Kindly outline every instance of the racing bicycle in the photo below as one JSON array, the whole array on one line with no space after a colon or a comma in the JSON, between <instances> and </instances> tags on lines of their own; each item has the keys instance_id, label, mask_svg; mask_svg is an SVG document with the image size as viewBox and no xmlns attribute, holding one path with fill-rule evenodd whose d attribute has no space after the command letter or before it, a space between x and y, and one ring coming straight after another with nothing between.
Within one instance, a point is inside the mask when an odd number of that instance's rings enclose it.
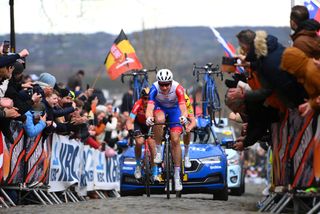
<instances>
[{"instance_id":1,"label":"racing bicycle","mask_svg":"<svg viewBox=\"0 0 320 214\"><path fill-rule=\"evenodd\" d=\"M151 138L153 135L152 131L152 127L150 127L148 133L146 134L142 134L141 132L136 135L138 137L144 137L144 153L143 164L144 180L145 188L147 196L148 197L150 197L150 186L152 181L151 180L152 171L150 170L152 169L151 164L151 152L149 143Z\"/></svg>"},{"instance_id":2,"label":"racing bicycle","mask_svg":"<svg viewBox=\"0 0 320 214\"><path fill-rule=\"evenodd\" d=\"M208 63L204 66L197 66L194 62L193 71L193 76L196 76L196 81L200 83L200 75L204 75L201 81L203 85L201 93L201 99L202 115L200 116L195 115L197 122L197 126L194 130L194 141L199 137L200 141L206 143L210 138L210 132L212 134L215 139L215 135L211 127L212 127L213 123L216 127L220 127L221 117L221 107L220 98L217 89L214 76L219 77L223 80L223 73L219 70L219 66L217 64L214 68L212 63ZM196 101L196 90L194 90L193 95L194 100L193 105L194 109L196 109L197 102Z\"/></svg>"},{"instance_id":3,"label":"racing bicycle","mask_svg":"<svg viewBox=\"0 0 320 214\"><path fill-rule=\"evenodd\" d=\"M181 124L178 122L166 122L162 123L156 123L152 126L159 125L163 125L164 127L164 146L162 158L163 156L163 170L162 177L164 181L165 186L165 190L167 197L167 199L170 199L170 193L171 191L174 187L174 166L173 159L171 151L170 134L170 129L169 125L174 124ZM182 182L184 178L184 165L182 160L181 162L181 165L180 178ZM176 197L180 198L181 196L181 191L176 191ZM183 126L183 132L186 132L184 131L184 127Z\"/></svg>"},{"instance_id":4,"label":"racing bicycle","mask_svg":"<svg viewBox=\"0 0 320 214\"><path fill-rule=\"evenodd\" d=\"M146 87L150 87L150 85L148 81L148 72L157 72L157 68L153 69L147 69L135 70L131 70L130 72L122 74L121 76L121 80L123 84L124 82L124 77L132 77L133 91L133 105L140 97L140 93L142 89Z\"/></svg>"}]
</instances>

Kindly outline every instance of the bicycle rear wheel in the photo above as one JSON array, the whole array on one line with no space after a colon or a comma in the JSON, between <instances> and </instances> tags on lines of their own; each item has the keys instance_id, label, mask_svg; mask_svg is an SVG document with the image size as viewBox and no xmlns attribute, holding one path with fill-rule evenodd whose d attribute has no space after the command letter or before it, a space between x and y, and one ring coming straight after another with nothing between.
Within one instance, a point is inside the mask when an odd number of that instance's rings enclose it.
<instances>
[{"instance_id":1,"label":"bicycle rear wheel","mask_svg":"<svg viewBox=\"0 0 320 214\"><path fill-rule=\"evenodd\" d=\"M220 126L221 124L221 104L219 95L217 91L217 89L215 89L214 92L214 101L213 99L214 107L215 111L213 116L214 120L215 127L216 126Z\"/></svg>"},{"instance_id":2,"label":"bicycle rear wheel","mask_svg":"<svg viewBox=\"0 0 320 214\"><path fill-rule=\"evenodd\" d=\"M211 99L208 105L208 109L209 115L211 119L216 127L219 127L221 122L221 107L220 98L218 93L216 89L215 89L212 91L213 97L212 101Z\"/></svg>"},{"instance_id":3,"label":"bicycle rear wheel","mask_svg":"<svg viewBox=\"0 0 320 214\"><path fill-rule=\"evenodd\" d=\"M144 171L145 183L146 193L147 197L150 197L150 177L151 171L150 162L150 158L149 151L145 151L144 162Z\"/></svg>"}]
</instances>

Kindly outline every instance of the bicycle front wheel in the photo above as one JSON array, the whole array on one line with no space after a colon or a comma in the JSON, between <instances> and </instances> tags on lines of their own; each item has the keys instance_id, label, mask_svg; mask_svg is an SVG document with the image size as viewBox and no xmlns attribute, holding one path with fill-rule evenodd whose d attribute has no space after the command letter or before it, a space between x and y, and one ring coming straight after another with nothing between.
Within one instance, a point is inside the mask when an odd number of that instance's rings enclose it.
<instances>
[{"instance_id":1,"label":"bicycle front wheel","mask_svg":"<svg viewBox=\"0 0 320 214\"><path fill-rule=\"evenodd\" d=\"M150 156L148 151L145 152L144 161L144 165L145 183L146 193L147 197L150 197L150 176L151 172L150 161Z\"/></svg>"},{"instance_id":2,"label":"bicycle front wheel","mask_svg":"<svg viewBox=\"0 0 320 214\"><path fill-rule=\"evenodd\" d=\"M216 89L214 89L213 92L213 99L209 102L208 109L211 120L213 121L215 126L218 127L220 125L221 119L221 107L220 98L218 93ZM209 109L210 107L210 111Z\"/></svg>"},{"instance_id":3,"label":"bicycle front wheel","mask_svg":"<svg viewBox=\"0 0 320 214\"><path fill-rule=\"evenodd\" d=\"M166 142L165 145L165 172L166 170L165 175L165 183L167 199L170 199L170 190L171 186L170 188L171 166L171 162L169 142Z\"/></svg>"}]
</instances>

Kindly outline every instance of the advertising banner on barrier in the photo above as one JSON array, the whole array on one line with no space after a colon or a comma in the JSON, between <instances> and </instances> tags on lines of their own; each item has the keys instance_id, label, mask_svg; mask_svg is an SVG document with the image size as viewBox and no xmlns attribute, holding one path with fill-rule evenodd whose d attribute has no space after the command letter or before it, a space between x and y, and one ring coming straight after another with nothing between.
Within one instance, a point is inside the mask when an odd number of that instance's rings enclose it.
<instances>
[{"instance_id":1,"label":"advertising banner on barrier","mask_svg":"<svg viewBox=\"0 0 320 214\"><path fill-rule=\"evenodd\" d=\"M42 173L44 170L45 150L42 136L41 132L38 136L30 138L30 137L26 138L26 146L25 144L26 151L26 155L25 159L26 165L26 174L25 183L30 184L28 183L40 182Z\"/></svg>"},{"instance_id":2,"label":"advertising banner on barrier","mask_svg":"<svg viewBox=\"0 0 320 214\"><path fill-rule=\"evenodd\" d=\"M79 194L83 196L87 195L87 191L91 191L94 190L94 161L95 149L90 148L90 146L86 145L84 145L81 150L80 157L80 172L79 170L80 176L80 181L78 187L79 189L77 190Z\"/></svg>"},{"instance_id":3,"label":"advertising banner on barrier","mask_svg":"<svg viewBox=\"0 0 320 214\"><path fill-rule=\"evenodd\" d=\"M50 170L49 180L49 184L50 188L49 191L54 192L59 191L63 191L75 183L79 182L79 176L80 153L79 155L80 149L80 142L75 140L69 140L69 136L64 136L53 134L52 143L52 150Z\"/></svg>"},{"instance_id":4,"label":"advertising banner on barrier","mask_svg":"<svg viewBox=\"0 0 320 214\"><path fill-rule=\"evenodd\" d=\"M10 124L10 130L12 134L13 144L10 140L3 136L3 163L3 184L18 184L24 182L24 176L25 171L24 169L25 165L24 158L25 154L24 141L24 133L23 124L18 121L12 121Z\"/></svg>"},{"instance_id":5,"label":"advertising banner on barrier","mask_svg":"<svg viewBox=\"0 0 320 214\"><path fill-rule=\"evenodd\" d=\"M104 153L99 151L95 151L95 165L94 170L95 168L94 179L94 186L96 190L113 190L111 189L119 190L120 188L120 183L119 160L117 156L115 156L111 158L106 158Z\"/></svg>"}]
</instances>

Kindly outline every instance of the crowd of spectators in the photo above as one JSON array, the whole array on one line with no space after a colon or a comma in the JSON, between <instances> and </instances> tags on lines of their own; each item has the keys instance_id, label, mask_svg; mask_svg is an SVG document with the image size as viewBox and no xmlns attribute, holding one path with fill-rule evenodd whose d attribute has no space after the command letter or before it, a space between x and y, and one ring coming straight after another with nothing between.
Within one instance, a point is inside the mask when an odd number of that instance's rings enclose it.
<instances>
[{"instance_id":1,"label":"crowd of spectators","mask_svg":"<svg viewBox=\"0 0 320 214\"><path fill-rule=\"evenodd\" d=\"M47 72L41 73L35 80L24 73L25 67L23 59L29 55L28 50L24 49L18 54L4 54L2 51L3 47L1 44L0 51L0 128L7 141L14 142L10 128L10 122L14 120L22 123L27 135L31 137L37 136L42 131L44 139L54 132L61 135L66 135L73 139L77 139L92 147L106 152L106 156L114 156L117 152L121 153L122 149L117 146L117 141L127 138L128 134L125 128L125 122L129 114L127 113L121 114L119 108L108 102L104 99L99 100L98 91L91 87L84 88L82 81L84 74L84 70L79 70L75 75L70 77L67 83L57 82L55 76Z\"/></svg>"},{"instance_id":2,"label":"crowd of spectators","mask_svg":"<svg viewBox=\"0 0 320 214\"><path fill-rule=\"evenodd\" d=\"M277 153L279 148L273 148L274 145L283 145L286 149L298 140L300 144L303 140L298 137L302 135L303 127L308 125L307 115L312 119L310 133L307 137L311 143L311 139L320 140L320 136L316 136L319 128L320 92L320 38L318 34L320 27L320 23L313 19L309 19L309 13L306 7L298 5L293 7L290 16L290 25L293 32L291 36L292 40L292 47L285 47L280 43L275 35L271 35L264 31L253 31L249 29L243 30L236 35L240 48L239 54L236 57L242 62L238 64L244 67L245 71L244 73L233 75L233 80L227 80L225 85L229 88L226 95L226 105L233 111L230 118L243 124L243 129L240 137L237 138L234 149L241 151L259 141L266 143L265 150L272 150ZM291 160L288 160L286 168L293 171ZM288 184L292 178L289 175L284 182ZM284 175L274 174L274 177L280 177ZM304 141L310 142L306 138Z\"/></svg>"}]
</instances>

